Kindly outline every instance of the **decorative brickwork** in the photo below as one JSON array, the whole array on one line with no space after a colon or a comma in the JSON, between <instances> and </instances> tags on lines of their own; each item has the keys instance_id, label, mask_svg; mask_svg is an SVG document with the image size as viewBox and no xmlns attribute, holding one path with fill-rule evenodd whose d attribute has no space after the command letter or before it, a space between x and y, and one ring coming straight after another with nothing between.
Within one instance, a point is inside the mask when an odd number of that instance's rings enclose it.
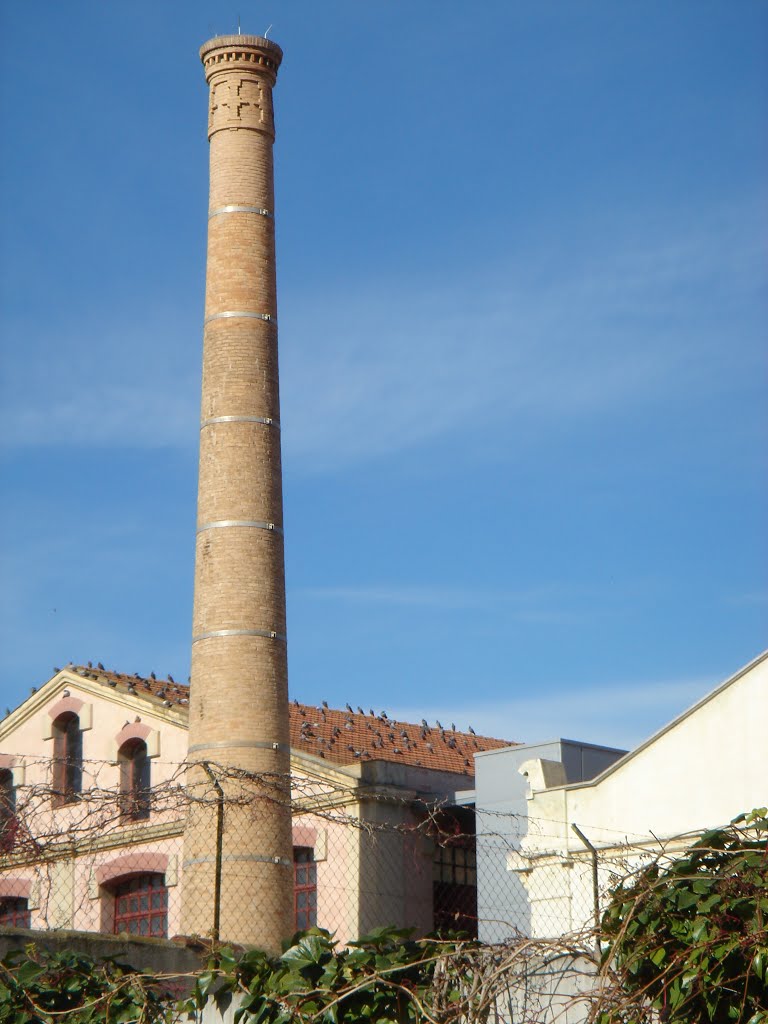
<instances>
[{"instance_id":1,"label":"decorative brickwork","mask_svg":"<svg viewBox=\"0 0 768 1024\"><path fill-rule=\"evenodd\" d=\"M200 50L209 87L210 191L199 471L198 515L190 713L190 759L212 760L235 770L288 776L289 745L282 498L278 389L272 144L274 140L272 89L283 53L275 43L257 36L226 36L213 39ZM292 929L293 875L290 808L272 792L247 810L229 805L224 833L220 938L259 945L275 952ZM193 805L185 838L184 931L203 934L210 930L214 884L214 821L210 807ZM190 772L191 789L203 778L193 767Z\"/></svg>"}]
</instances>

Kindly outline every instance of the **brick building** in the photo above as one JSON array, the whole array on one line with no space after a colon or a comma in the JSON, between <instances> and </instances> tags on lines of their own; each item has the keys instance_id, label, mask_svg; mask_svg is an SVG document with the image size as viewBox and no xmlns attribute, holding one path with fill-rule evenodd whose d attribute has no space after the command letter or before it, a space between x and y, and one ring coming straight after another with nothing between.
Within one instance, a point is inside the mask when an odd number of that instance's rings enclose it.
<instances>
[{"instance_id":1,"label":"brick building","mask_svg":"<svg viewBox=\"0 0 768 1024\"><path fill-rule=\"evenodd\" d=\"M185 864L184 830L193 804L182 768L188 743L189 689L175 682L71 665L57 673L0 723L0 780L3 808L0 835L0 924L172 936L184 931L182 916ZM444 926L476 929L477 904L473 809L463 805L474 783L474 754L507 746L506 742L430 725L396 722L374 709L338 710L293 702L290 706L294 928L318 924L348 939L385 923L413 927L422 933ZM224 863L232 887L238 888L238 863ZM198 933L210 934L213 919Z\"/></svg>"}]
</instances>

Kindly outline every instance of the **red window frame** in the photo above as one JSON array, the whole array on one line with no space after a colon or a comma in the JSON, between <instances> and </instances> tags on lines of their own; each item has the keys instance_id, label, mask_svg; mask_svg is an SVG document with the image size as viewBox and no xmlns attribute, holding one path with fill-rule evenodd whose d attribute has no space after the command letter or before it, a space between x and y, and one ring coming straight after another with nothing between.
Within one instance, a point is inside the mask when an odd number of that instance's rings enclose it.
<instances>
[{"instance_id":1,"label":"red window frame","mask_svg":"<svg viewBox=\"0 0 768 1024\"><path fill-rule=\"evenodd\" d=\"M16 813L15 791L12 768L0 769L0 853L9 853L15 845L18 828L18 821Z\"/></svg>"},{"instance_id":2,"label":"red window frame","mask_svg":"<svg viewBox=\"0 0 768 1024\"><path fill-rule=\"evenodd\" d=\"M31 924L31 913L28 907L28 900L23 897L2 897L0 900L0 926L7 927L15 927L30 928Z\"/></svg>"},{"instance_id":3,"label":"red window frame","mask_svg":"<svg viewBox=\"0 0 768 1024\"><path fill-rule=\"evenodd\" d=\"M168 929L167 923L168 893L164 875L156 873L135 874L112 885L114 901L114 930L115 934L123 932L142 937L167 938Z\"/></svg>"},{"instance_id":4,"label":"red window frame","mask_svg":"<svg viewBox=\"0 0 768 1024\"><path fill-rule=\"evenodd\" d=\"M294 927L296 931L302 931L317 925L317 867L314 857L314 850L310 847L294 847L293 851L294 871Z\"/></svg>"},{"instance_id":5,"label":"red window frame","mask_svg":"<svg viewBox=\"0 0 768 1024\"><path fill-rule=\"evenodd\" d=\"M120 802L122 815L129 820L147 820L150 815L150 763L146 743L140 739L132 739L123 744L118 753L118 759L120 767Z\"/></svg>"},{"instance_id":6,"label":"red window frame","mask_svg":"<svg viewBox=\"0 0 768 1024\"><path fill-rule=\"evenodd\" d=\"M79 717L72 712L65 712L54 721L53 726L54 749L53 754L53 806L57 807L75 802L82 790L83 757L82 752L82 734Z\"/></svg>"}]
</instances>

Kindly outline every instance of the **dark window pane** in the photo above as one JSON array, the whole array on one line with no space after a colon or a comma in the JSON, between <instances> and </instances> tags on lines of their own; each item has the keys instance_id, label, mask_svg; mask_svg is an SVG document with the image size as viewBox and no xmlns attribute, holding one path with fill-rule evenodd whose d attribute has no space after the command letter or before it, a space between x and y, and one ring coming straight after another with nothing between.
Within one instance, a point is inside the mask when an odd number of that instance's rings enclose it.
<instances>
[{"instance_id":1,"label":"dark window pane","mask_svg":"<svg viewBox=\"0 0 768 1024\"><path fill-rule=\"evenodd\" d=\"M131 877L116 885L113 890L115 898L115 916L114 929L116 933L125 931L131 934L163 936L167 935L167 919L164 912L167 906L167 893L164 876L157 874L144 874Z\"/></svg>"}]
</instances>

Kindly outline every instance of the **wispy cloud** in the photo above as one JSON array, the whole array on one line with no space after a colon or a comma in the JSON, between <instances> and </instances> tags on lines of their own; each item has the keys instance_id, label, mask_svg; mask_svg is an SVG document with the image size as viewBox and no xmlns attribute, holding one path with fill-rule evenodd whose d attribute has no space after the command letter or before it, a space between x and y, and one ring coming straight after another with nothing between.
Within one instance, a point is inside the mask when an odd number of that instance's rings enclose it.
<instances>
[{"instance_id":1,"label":"wispy cloud","mask_svg":"<svg viewBox=\"0 0 768 1024\"><path fill-rule=\"evenodd\" d=\"M579 260L552 250L524 262L478 267L468 276L464 260L455 279L409 281L396 279L289 290L281 295L281 363L286 464L291 472L313 472L412 449L438 438L470 439L478 433L523 447L553 427L650 402L679 402L681 394L726 389L758 359L754 328L738 326L746 295L758 287L760 263L744 209L693 228L678 225L612 241L588 237ZM6 323L6 391L0 428L4 445L101 445L194 447L199 400L199 359L200 309L97 310L49 321L44 315ZM731 334L724 345L724 323Z\"/></svg>"},{"instance_id":2,"label":"wispy cloud","mask_svg":"<svg viewBox=\"0 0 768 1024\"><path fill-rule=\"evenodd\" d=\"M295 591L295 597L326 602L341 602L351 605L380 605L443 611L492 609L503 610L506 616L522 622L575 622L584 618L583 603L585 599L598 596L593 588L579 587L573 585L555 584L518 589L477 588L447 585L373 585L304 587Z\"/></svg>"},{"instance_id":3,"label":"wispy cloud","mask_svg":"<svg viewBox=\"0 0 768 1024\"><path fill-rule=\"evenodd\" d=\"M702 678L680 678L663 681L621 681L610 687L588 687L574 685L545 687L537 685L535 695L512 700L479 701L467 699L435 706L410 705L387 709L391 716L404 721L419 721L424 717L431 721L453 722L462 729L471 724L478 733L528 743L560 737L631 749L703 697L716 685L717 680Z\"/></svg>"},{"instance_id":4,"label":"wispy cloud","mask_svg":"<svg viewBox=\"0 0 768 1024\"><path fill-rule=\"evenodd\" d=\"M757 590L729 595L726 599L727 603L733 605L750 607L761 606L768 604L768 590Z\"/></svg>"},{"instance_id":5,"label":"wispy cloud","mask_svg":"<svg viewBox=\"0 0 768 1024\"><path fill-rule=\"evenodd\" d=\"M563 265L553 253L539 263L480 269L473 275L431 287L403 282L346 295L321 293L290 299L283 319L284 411L286 449L292 466L321 468L413 448L442 435L465 439L493 430L503 445L513 430L516 446L524 446L555 426L661 402L680 404L681 395L717 392L730 386L758 356L757 331L740 325L739 303L759 285L757 253L731 223L683 235L627 240L582 256L580 263ZM332 324L332 329L318 331L318 324ZM723 327L727 319L729 336L726 344Z\"/></svg>"},{"instance_id":6,"label":"wispy cloud","mask_svg":"<svg viewBox=\"0 0 768 1024\"><path fill-rule=\"evenodd\" d=\"M96 311L58 319L55 325L27 317L14 320L5 328L3 408L0 417L0 433L3 445L10 448L42 445L117 446L140 448L179 446L194 449L199 405L199 350L190 350L189 337L200 337L200 327L189 318L167 309L145 310L126 309L101 318Z\"/></svg>"}]
</instances>

